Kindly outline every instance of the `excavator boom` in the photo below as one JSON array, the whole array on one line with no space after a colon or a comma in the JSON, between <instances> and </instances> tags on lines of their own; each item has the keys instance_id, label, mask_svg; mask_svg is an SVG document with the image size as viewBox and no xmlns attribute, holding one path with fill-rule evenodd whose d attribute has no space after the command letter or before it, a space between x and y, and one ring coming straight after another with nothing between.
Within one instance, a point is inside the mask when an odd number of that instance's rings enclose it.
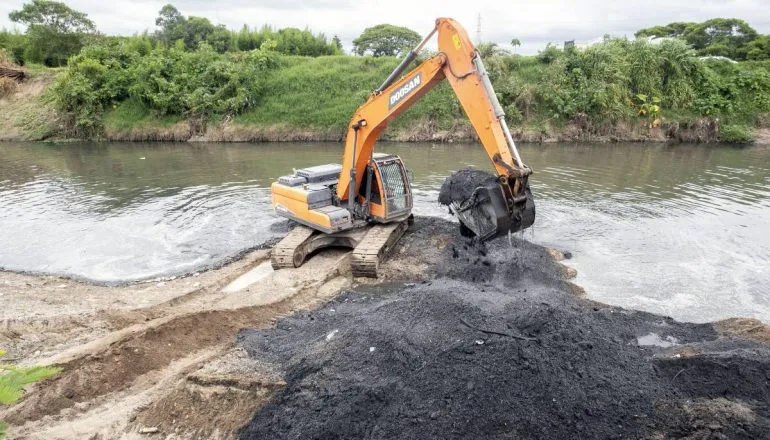
<instances>
[{"instance_id":1,"label":"excavator boom","mask_svg":"<svg viewBox=\"0 0 770 440\"><path fill-rule=\"evenodd\" d=\"M499 177L499 188L492 186L473 201L455 200L450 206L463 224L482 239L488 239L530 226L534 220L534 204L529 193L527 178L532 171L522 162L504 118L504 112L497 99L480 56L464 29L452 18L439 18L433 31L413 50L407 56L388 78L355 113L349 126L346 140L342 171L337 189L337 197L353 206L377 139L392 120L405 111L441 81L447 79L476 132ZM438 53L398 79L425 44L436 33L438 41ZM504 199L499 201L491 200L483 206L476 202L485 197L489 199ZM528 196L530 207L525 203Z\"/></svg>"}]
</instances>

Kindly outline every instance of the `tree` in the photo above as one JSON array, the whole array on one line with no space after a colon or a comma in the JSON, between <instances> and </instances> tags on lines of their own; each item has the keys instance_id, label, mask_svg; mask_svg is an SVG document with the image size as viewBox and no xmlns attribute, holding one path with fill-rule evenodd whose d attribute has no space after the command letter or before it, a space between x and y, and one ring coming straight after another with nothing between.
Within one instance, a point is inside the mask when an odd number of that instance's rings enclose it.
<instances>
[{"instance_id":1,"label":"tree","mask_svg":"<svg viewBox=\"0 0 770 440\"><path fill-rule=\"evenodd\" d=\"M407 28L388 24L381 24L365 29L360 36L353 41L354 52L359 55L370 53L374 56L399 56L404 54L419 43L421 39L420 35L414 31Z\"/></svg>"},{"instance_id":2,"label":"tree","mask_svg":"<svg viewBox=\"0 0 770 440\"><path fill-rule=\"evenodd\" d=\"M689 22L675 22L664 26L657 26L639 30L635 35L638 38L646 37L667 38L674 38L681 37L690 29L697 25L697 23Z\"/></svg>"},{"instance_id":3,"label":"tree","mask_svg":"<svg viewBox=\"0 0 770 440\"><path fill-rule=\"evenodd\" d=\"M718 18L709 20L689 28L684 35L685 40L697 50L704 54L725 56L735 59L745 59L744 47L758 37L758 33L745 21L738 19L728 19Z\"/></svg>"},{"instance_id":4,"label":"tree","mask_svg":"<svg viewBox=\"0 0 770 440\"><path fill-rule=\"evenodd\" d=\"M171 45L173 42L184 38L186 34L186 27L187 21L177 8L170 4L166 4L160 11L155 23L161 29L156 32L156 37L161 41L167 45Z\"/></svg>"},{"instance_id":5,"label":"tree","mask_svg":"<svg viewBox=\"0 0 770 440\"><path fill-rule=\"evenodd\" d=\"M509 54L506 50L500 47L495 43L486 43L484 42L477 45L476 48L483 60L494 57L499 56L504 56Z\"/></svg>"},{"instance_id":6,"label":"tree","mask_svg":"<svg viewBox=\"0 0 770 440\"><path fill-rule=\"evenodd\" d=\"M743 20L732 18L714 18L701 23L677 22L663 26L659 26L643 29L636 33L636 37L655 37L682 38L702 55L718 55L740 60L746 60L749 51L756 48L749 49L748 45L760 36L748 23Z\"/></svg>"},{"instance_id":7,"label":"tree","mask_svg":"<svg viewBox=\"0 0 770 440\"><path fill-rule=\"evenodd\" d=\"M334 35L332 39L332 45L333 45L338 49L340 53L343 53L343 47L342 43L340 39L337 35Z\"/></svg>"},{"instance_id":8,"label":"tree","mask_svg":"<svg viewBox=\"0 0 770 440\"><path fill-rule=\"evenodd\" d=\"M515 52L516 48L521 46L521 42L520 41L518 38L514 38L511 40L511 44L513 48L513 52Z\"/></svg>"},{"instance_id":9,"label":"tree","mask_svg":"<svg viewBox=\"0 0 770 440\"><path fill-rule=\"evenodd\" d=\"M97 31L95 25L86 14L72 9L63 3L47 0L33 0L25 5L19 10L12 11L9 15L11 21L27 25L28 46L25 55L26 61L42 62L50 66L58 66L65 65L68 57L78 52L85 43L86 38Z\"/></svg>"},{"instance_id":10,"label":"tree","mask_svg":"<svg viewBox=\"0 0 770 440\"><path fill-rule=\"evenodd\" d=\"M770 59L770 35L763 35L746 45L743 49L745 53L745 58L749 60L765 60Z\"/></svg>"},{"instance_id":11,"label":"tree","mask_svg":"<svg viewBox=\"0 0 770 440\"><path fill-rule=\"evenodd\" d=\"M43 26L59 33L82 33L93 32L95 29L95 25L87 16L87 14L69 8L66 4L58 2L46 0L34 0L30 3L24 4L21 10L15 10L8 14L11 21L25 24L28 26Z\"/></svg>"},{"instance_id":12,"label":"tree","mask_svg":"<svg viewBox=\"0 0 770 440\"><path fill-rule=\"evenodd\" d=\"M204 42L208 42L215 29L214 25L206 18L202 17L189 16L184 24L183 38L185 45L188 49L194 49L198 47L199 43Z\"/></svg>"},{"instance_id":13,"label":"tree","mask_svg":"<svg viewBox=\"0 0 770 440\"><path fill-rule=\"evenodd\" d=\"M4 29L0 31L0 48L5 50L13 59L14 63L20 65L24 65L25 63L24 53L27 46L27 38L22 33L15 29L11 31Z\"/></svg>"}]
</instances>

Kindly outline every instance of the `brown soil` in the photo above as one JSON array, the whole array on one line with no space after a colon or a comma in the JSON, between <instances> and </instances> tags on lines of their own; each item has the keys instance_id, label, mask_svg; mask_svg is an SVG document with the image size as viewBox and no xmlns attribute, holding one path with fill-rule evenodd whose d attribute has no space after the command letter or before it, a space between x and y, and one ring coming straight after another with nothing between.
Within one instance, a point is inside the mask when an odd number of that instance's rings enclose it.
<instances>
[{"instance_id":1,"label":"brown soil","mask_svg":"<svg viewBox=\"0 0 770 440\"><path fill-rule=\"evenodd\" d=\"M664 123L659 127L650 129L644 124L620 123L605 127L584 126L578 121L571 121L563 128L550 129L545 132L526 129L515 129L512 134L515 142L536 143L581 142L636 142L713 143L719 142L719 124L711 119L703 119L690 123ZM108 129L104 137L111 141L178 141L201 142L341 142L344 138L343 131L308 128L300 129L290 126L261 126L239 125L226 121L217 125L210 124L200 132L194 132L188 123L180 123L170 127L139 127L127 130ZM467 121L460 120L447 130L438 129L431 120L418 120L404 128L388 131L381 137L381 141L414 142L474 142L479 140ZM758 129L756 144L769 144L768 129Z\"/></svg>"},{"instance_id":2,"label":"brown soil","mask_svg":"<svg viewBox=\"0 0 770 440\"><path fill-rule=\"evenodd\" d=\"M766 127L756 129L755 134L755 143L759 145L770 145L770 128Z\"/></svg>"},{"instance_id":3,"label":"brown soil","mask_svg":"<svg viewBox=\"0 0 770 440\"><path fill-rule=\"evenodd\" d=\"M0 271L0 300L4 304L0 309L0 342L8 351L8 358L22 364L43 363L62 363L72 360L67 355L69 348L80 352L85 344L127 328L135 324L166 316L198 298L210 298L223 287L254 265L267 258L267 252L260 250L247 255L240 260L218 269L180 279L139 283L120 287L104 287L51 276L36 276Z\"/></svg>"},{"instance_id":4,"label":"brown soil","mask_svg":"<svg viewBox=\"0 0 770 440\"><path fill-rule=\"evenodd\" d=\"M120 287L100 287L49 277L36 277L0 272L0 286L4 286L2 300L20 301L19 309L33 310L46 295L63 302L65 295L70 302L73 316L55 304L42 308L43 318L34 318L34 311L5 322L1 345L11 348L9 356L22 364L37 362L63 367L63 372L54 378L32 387L20 402L0 412L0 419L13 425L8 438L122 438L157 430L164 435L182 438L231 438L281 381L267 374L262 377L246 376L237 359L224 362L240 328L270 326L279 318L301 309L315 307L349 284L345 271L346 253L333 251L318 256L299 269L274 272L242 291L225 294L222 288L250 269L265 263L268 252L257 251L223 268L185 279ZM76 342L62 343L67 336L75 338ZM183 431L177 421L187 418ZM124 303L108 311L115 304L120 297ZM156 299L157 289L165 290Z\"/></svg>"},{"instance_id":5,"label":"brown soil","mask_svg":"<svg viewBox=\"0 0 770 440\"><path fill-rule=\"evenodd\" d=\"M8 96L0 98L0 141L7 140L44 140L56 135L59 130L59 121L55 110L42 99L42 94L53 82L55 78L54 74L48 73L31 77L17 87L15 92Z\"/></svg>"},{"instance_id":6,"label":"brown soil","mask_svg":"<svg viewBox=\"0 0 770 440\"><path fill-rule=\"evenodd\" d=\"M770 325L765 324L756 319L748 318L733 318L716 322L714 326L717 330L726 335L742 337L764 343L770 344Z\"/></svg>"},{"instance_id":7,"label":"brown soil","mask_svg":"<svg viewBox=\"0 0 770 440\"><path fill-rule=\"evenodd\" d=\"M241 350L232 350L231 352L204 368L188 376L177 384L173 390L141 412L136 420L137 425L165 433L184 433L186 438L198 439L232 438L276 392L285 386L285 382L272 372L264 371Z\"/></svg>"},{"instance_id":8,"label":"brown soil","mask_svg":"<svg viewBox=\"0 0 770 440\"><path fill-rule=\"evenodd\" d=\"M105 131L104 136L106 140L111 141L146 142L182 142L190 140L191 136L190 125L184 121L167 127L160 126L144 127L133 127L129 129L117 129L108 127Z\"/></svg>"}]
</instances>

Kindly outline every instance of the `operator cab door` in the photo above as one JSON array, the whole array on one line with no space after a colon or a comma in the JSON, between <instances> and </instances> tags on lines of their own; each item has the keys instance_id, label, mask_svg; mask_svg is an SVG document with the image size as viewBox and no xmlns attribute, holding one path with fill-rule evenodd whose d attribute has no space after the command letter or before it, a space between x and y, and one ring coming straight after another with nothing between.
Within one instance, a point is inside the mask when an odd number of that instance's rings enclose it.
<instances>
[{"instance_id":1,"label":"operator cab door","mask_svg":"<svg viewBox=\"0 0 770 440\"><path fill-rule=\"evenodd\" d=\"M369 213L375 221L383 223L402 220L411 214L412 204L411 190L407 174L400 157L393 155L378 155L369 163L372 168L372 178ZM368 176L368 172L362 181L359 196L366 197L366 191Z\"/></svg>"}]
</instances>

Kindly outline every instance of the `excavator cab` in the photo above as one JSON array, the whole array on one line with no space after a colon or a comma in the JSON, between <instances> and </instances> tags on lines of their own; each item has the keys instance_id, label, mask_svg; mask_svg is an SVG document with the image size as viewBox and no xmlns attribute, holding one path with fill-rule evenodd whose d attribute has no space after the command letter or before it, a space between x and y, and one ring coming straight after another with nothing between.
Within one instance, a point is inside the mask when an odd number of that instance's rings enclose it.
<instances>
[{"instance_id":1,"label":"excavator cab","mask_svg":"<svg viewBox=\"0 0 770 440\"><path fill-rule=\"evenodd\" d=\"M412 204L412 198L411 187L407 171L400 157L394 154L373 154L372 159L367 166L358 193L359 204L363 207L363 211L369 213L369 220L379 223L389 223L403 220L411 214Z\"/></svg>"}]
</instances>

